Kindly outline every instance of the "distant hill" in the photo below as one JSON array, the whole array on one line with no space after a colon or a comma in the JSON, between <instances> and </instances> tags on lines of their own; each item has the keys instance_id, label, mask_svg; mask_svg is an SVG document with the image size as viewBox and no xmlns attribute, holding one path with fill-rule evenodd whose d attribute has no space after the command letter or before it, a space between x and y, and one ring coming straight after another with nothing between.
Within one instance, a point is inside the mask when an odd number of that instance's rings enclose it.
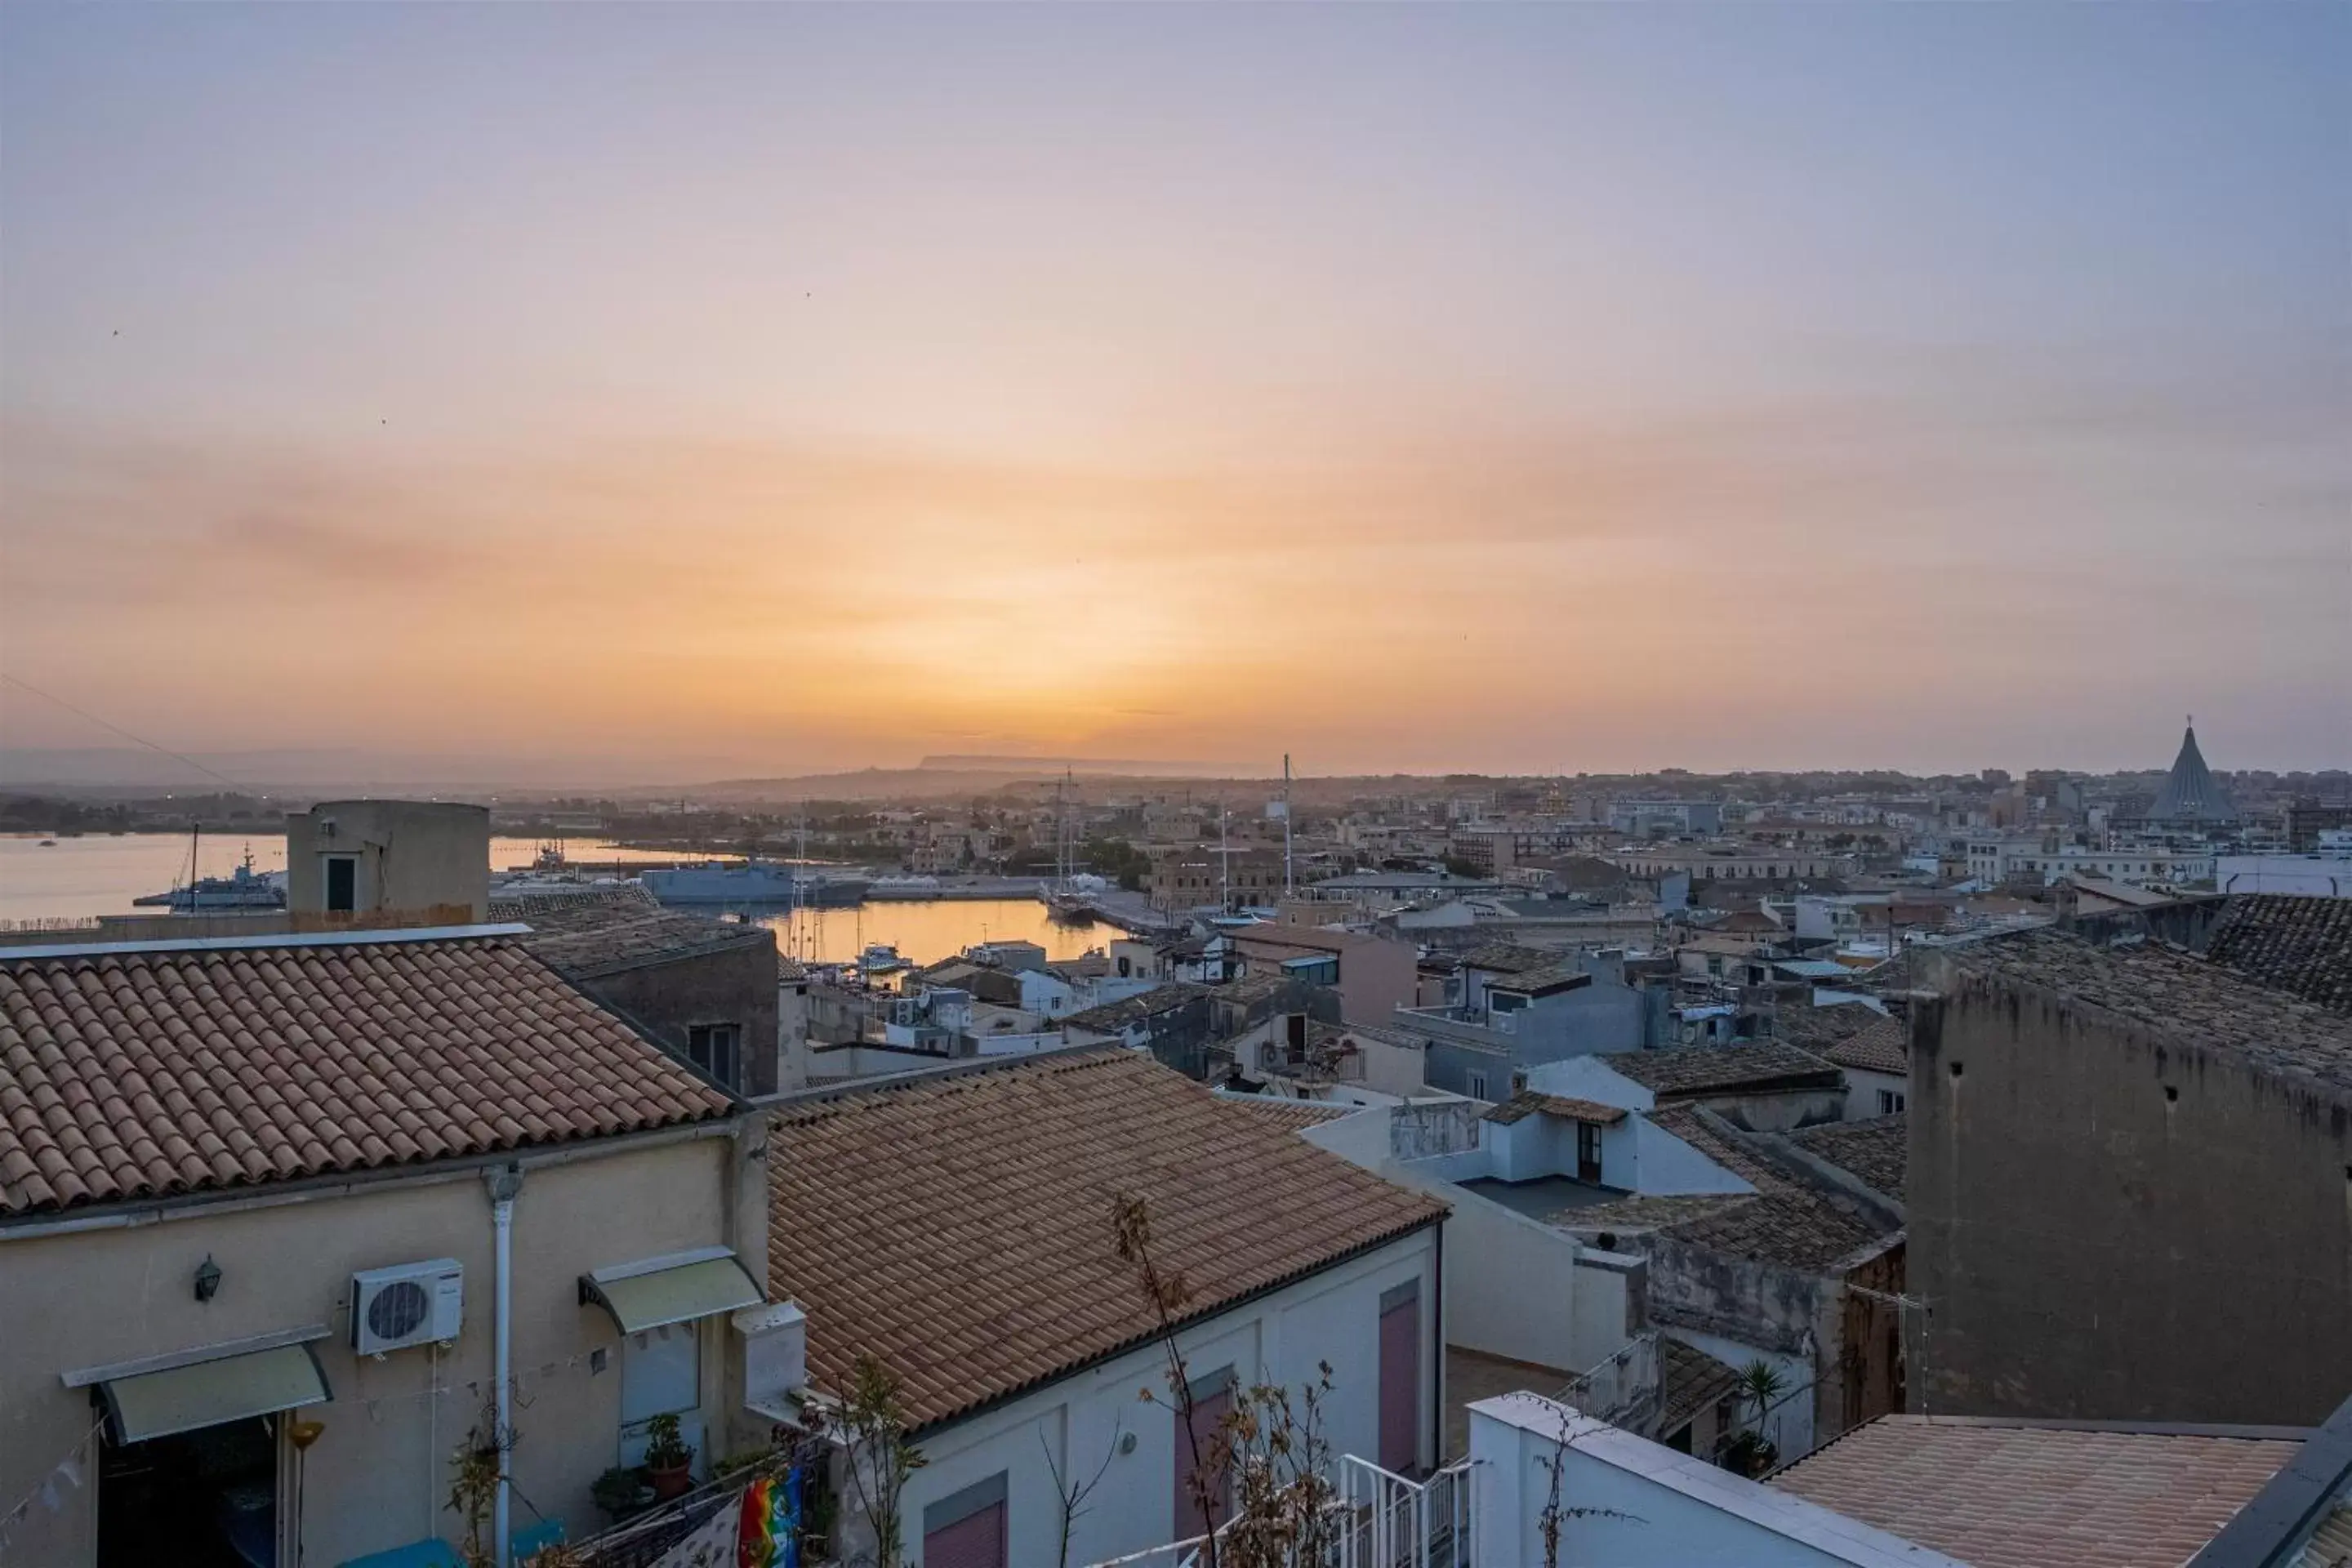
<instances>
[{"instance_id":1,"label":"distant hill","mask_svg":"<svg viewBox=\"0 0 2352 1568\"><path fill-rule=\"evenodd\" d=\"M1258 770L1232 763L1189 761L1117 760L1068 757L990 755L927 755L918 766L925 772L1006 773L1026 775L1040 772L1100 774L1145 778L1251 777Z\"/></svg>"}]
</instances>

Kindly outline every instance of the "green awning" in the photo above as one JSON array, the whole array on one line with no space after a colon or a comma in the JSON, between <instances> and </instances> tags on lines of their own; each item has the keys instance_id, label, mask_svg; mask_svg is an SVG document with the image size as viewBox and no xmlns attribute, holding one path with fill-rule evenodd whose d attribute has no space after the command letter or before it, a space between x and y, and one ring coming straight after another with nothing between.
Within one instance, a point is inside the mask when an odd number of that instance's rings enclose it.
<instances>
[{"instance_id":1,"label":"green awning","mask_svg":"<svg viewBox=\"0 0 2352 1568\"><path fill-rule=\"evenodd\" d=\"M763 1301L765 1294L729 1248L714 1248L664 1259L600 1269L581 1278L579 1285L582 1305L593 1302L604 1308L623 1333L633 1333L734 1310Z\"/></svg>"},{"instance_id":2,"label":"green awning","mask_svg":"<svg viewBox=\"0 0 2352 1568\"><path fill-rule=\"evenodd\" d=\"M99 1382L116 1441L129 1443L330 1401L331 1395L322 1371L308 1342L222 1356L169 1369L107 1378Z\"/></svg>"}]
</instances>

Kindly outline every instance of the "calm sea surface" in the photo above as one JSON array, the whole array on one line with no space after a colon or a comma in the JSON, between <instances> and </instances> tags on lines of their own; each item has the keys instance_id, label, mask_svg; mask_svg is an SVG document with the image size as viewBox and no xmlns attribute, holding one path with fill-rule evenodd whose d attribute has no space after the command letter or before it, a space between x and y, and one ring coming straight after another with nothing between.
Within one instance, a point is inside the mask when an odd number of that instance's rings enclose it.
<instances>
[{"instance_id":1,"label":"calm sea surface","mask_svg":"<svg viewBox=\"0 0 2352 1568\"><path fill-rule=\"evenodd\" d=\"M1053 923L1041 903L1026 900L866 903L863 907L802 910L796 923L785 910L759 918L759 922L777 931L780 949L814 963L852 960L868 943L889 942L913 962L929 963L982 941L1024 939L1041 943L1056 961L1104 946L1119 932L1107 926L1072 928ZM188 878L191 842L184 835L84 836L43 847L37 835L0 836L0 921L15 921L132 912L136 897L167 890ZM199 875L227 876L250 848L257 870L282 870L287 859L283 836L206 836L200 843ZM563 847L574 864L664 857L599 841L572 840ZM504 869L528 865L539 847L534 839L499 837L491 841L491 867Z\"/></svg>"},{"instance_id":2,"label":"calm sea surface","mask_svg":"<svg viewBox=\"0 0 2352 1568\"><path fill-rule=\"evenodd\" d=\"M868 902L857 908L803 910L795 919L783 912L758 919L777 931L780 949L806 962L845 962L855 958L868 943L887 942L915 963L931 963L985 941L1027 940L1045 947L1049 961L1075 958L1092 949L1104 948L1122 932L1108 925L1072 927L1054 923L1041 902L1032 900Z\"/></svg>"}]
</instances>

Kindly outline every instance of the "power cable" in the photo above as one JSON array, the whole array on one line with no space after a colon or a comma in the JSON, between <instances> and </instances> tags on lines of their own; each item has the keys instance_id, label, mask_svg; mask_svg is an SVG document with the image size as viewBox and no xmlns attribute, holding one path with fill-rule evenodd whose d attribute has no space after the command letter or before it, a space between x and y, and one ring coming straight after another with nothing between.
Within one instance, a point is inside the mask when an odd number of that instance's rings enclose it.
<instances>
[{"instance_id":1,"label":"power cable","mask_svg":"<svg viewBox=\"0 0 2352 1568\"><path fill-rule=\"evenodd\" d=\"M6 672L0 670L0 680L49 701L110 732L144 748L182 763L212 779L243 792L247 786L187 756L139 736L69 701Z\"/></svg>"}]
</instances>

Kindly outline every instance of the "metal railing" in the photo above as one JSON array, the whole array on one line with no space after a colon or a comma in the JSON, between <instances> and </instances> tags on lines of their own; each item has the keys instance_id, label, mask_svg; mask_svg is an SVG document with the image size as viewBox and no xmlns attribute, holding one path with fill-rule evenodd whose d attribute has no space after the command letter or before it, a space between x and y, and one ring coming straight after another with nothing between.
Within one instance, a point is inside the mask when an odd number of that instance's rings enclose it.
<instances>
[{"instance_id":1,"label":"metal railing","mask_svg":"<svg viewBox=\"0 0 2352 1568\"><path fill-rule=\"evenodd\" d=\"M1511 1036L1482 1025L1461 1021L1451 1008L1410 1008L1399 1005L1392 1010L1392 1024L1402 1030L1502 1057L1509 1054Z\"/></svg>"},{"instance_id":2,"label":"metal railing","mask_svg":"<svg viewBox=\"0 0 2352 1568\"><path fill-rule=\"evenodd\" d=\"M1472 1560L1471 1461L1465 1459L1440 1469L1423 1481L1416 1481L1349 1454L1342 1458L1339 1478L1339 1505L1343 1516L1335 1568L1459 1568Z\"/></svg>"},{"instance_id":3,"label":"metal railing","mask_svg":"<svg viewBox=\"0 0 2352 1568\"><path fill-rule=\"evenodd\" d=\"M1290 1568L1463 1568L1472 1561L1470 1460L1460 1461L1419 1482L1350 1455L1341 1458L1336 1497L1328 1505L1329 1526L1323 1549L1301 1555ZM1197 1536L1096 1563L1089 1568L1205 1568L1210 1540L1223 1541L1234 1532L1236 1521L1229 1521L1211 1535Z\"/></svg>"},{"instance_id":4,"label":"metal railing","mask_svg":"<svg viewBox=\"0 0 2352 1568\"><path fill-rule=\"evenodd\" d=\"M1610 1425L1641 1432L1655 1418L1661 1399L1661 1369L1658 1336L1654 1331L1643 1331L1599 1364L1573 1378L1554 1398Z\"/></svg>"}]
</instances>

